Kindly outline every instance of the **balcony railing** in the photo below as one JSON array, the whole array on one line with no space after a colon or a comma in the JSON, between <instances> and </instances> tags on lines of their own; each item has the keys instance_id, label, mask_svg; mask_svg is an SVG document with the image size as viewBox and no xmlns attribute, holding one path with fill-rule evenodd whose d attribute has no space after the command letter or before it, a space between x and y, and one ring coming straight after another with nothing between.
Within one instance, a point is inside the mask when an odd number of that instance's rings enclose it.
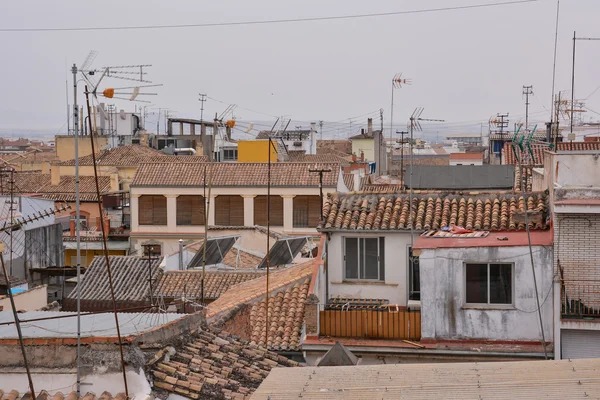
<instances>
[{"instance_id":1,"label":"balcony railing","mask_svg":"<svg viewBox=\"0 0 600 400\"><path fill-rule=\"evenodd\" d=\"M327 309L319 311L320 325L320 336L342 337L355 338L409 340L418 341L421 337L421 315L420 311L394 310L389 309L379 310L336 310Z\"/></svg>"},{"instance_id":2,"label":"balcony railing","mask_svg":"<svg viewBox=\"0 0 600 400\"><path fill-rule=\"evenodd\" d=\"M561 288L561 311L563 317L591 317L600 318L600 281L563 281Z\"/></svg>"}]
</instances>

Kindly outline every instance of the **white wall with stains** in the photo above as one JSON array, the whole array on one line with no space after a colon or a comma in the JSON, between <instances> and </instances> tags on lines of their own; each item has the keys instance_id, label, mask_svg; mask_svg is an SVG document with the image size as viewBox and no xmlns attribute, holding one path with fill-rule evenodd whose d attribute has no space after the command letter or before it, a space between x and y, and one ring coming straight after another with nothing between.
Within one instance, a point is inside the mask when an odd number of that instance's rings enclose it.
<instances>
[{"instance_id":1,"label":"white wall with stains","mask_svg":"<svg viewBox=\"0 0 600 400\"><path fill-rule=\"evenodd\" d=\"M515 247L494 247L431 249L423 250L420 256L422 338L451 340L456 339L477 339L519 341L541 341L541 335L529 250L527 246ZM513 306L474 306L466 305L466 286L465 262L507 262L514 263L513 276ZM553 251L551 246L534 246L533 251L534 261L546 341L552 341L553 331L553 295L552 291Z\"/></svg>"}]
</instances>

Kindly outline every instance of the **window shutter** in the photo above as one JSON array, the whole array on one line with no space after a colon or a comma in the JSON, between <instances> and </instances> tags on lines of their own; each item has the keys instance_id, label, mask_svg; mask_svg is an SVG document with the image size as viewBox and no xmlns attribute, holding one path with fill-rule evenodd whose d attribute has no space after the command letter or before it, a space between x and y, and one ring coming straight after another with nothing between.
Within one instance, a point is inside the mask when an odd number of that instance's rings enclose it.
<instances>
[{"instance_id":1,"label":"window shutter","mask_svg":"<svg viewBox=\"0 0 600 400\"><path fill-rule=\"evenodd\" d=\"M204 199L202 196L192 195L181 195L177 197L177 225L204 225Z\"/></svg>"},{"instance_id":2,"label":"window shutter","mask_svg":"<svg viewBox=\"0 0 600 400\"><path fill-rule=\"evenodd\" d=\"M322 208L320 198L319 196L309 196L308 204L308 208L309 212L308 217L308 226L311 228L316 228L320 224Z\"/></svg>"},{"instance_id":3,"label":"window shutter","mask_svg":"<svg viewBox=\"0 0 600 400\"><path fill-rule=\"evenodd\" d=\"M308 196L295 196L293 200L293 227L308 227L308 213L309 211Z\"/></svg>"},{"instance_id":4,"label":"window shutter","mask_svg":"<svg viewBox=\"0 0 600 400\"><path fill-rule=\"evenodd\" d=\"M192 211L191 220L191 225L205 225L205 198L202 196L192 196L191 207Z\"/></svg>"},{"instance_id":5,"label":"window shutter","mask_svg":"<svg viewBox=\"0 0 600 400\"><path fill-rule=\"evenodd\" d=\"M139 208L138 217L138 223L141 225L153 225L153 196L144 195L139 197L138 202L138 210Z\"/></svg>"},{"instance_id":6,"label":"window shutter","mask_svg":"<svg viewBox=\"0 0 600 400\"><path fill-rule=\"evenodd\" d=\"M254 199L254 225L267 226L268 201L267 196L256 196ZM283 226L283 198L280 196L273 195L271 196L270 226Z\"/></svg>"},{"instance_id":7,"label":"window shutter","mask_svg":"<svg viewBox=\"0 0 600 400\"><path fill-rule=\"evenodd\" d=\"M244 206L242 197L233 195L234 196L217 196L215 206L215 221L216 225L231 226L244 226Z\"/></svg>"},{"instance_id":8,"label":"window shutter","mask_svg":"<svg viewBox=\"0 0 600 400\"><path fill-rule=\"evenodd\" d=\"M153 225L167 225L167 198L161 195L159 196L153 196Z\"/></svg>"}]
</instances>

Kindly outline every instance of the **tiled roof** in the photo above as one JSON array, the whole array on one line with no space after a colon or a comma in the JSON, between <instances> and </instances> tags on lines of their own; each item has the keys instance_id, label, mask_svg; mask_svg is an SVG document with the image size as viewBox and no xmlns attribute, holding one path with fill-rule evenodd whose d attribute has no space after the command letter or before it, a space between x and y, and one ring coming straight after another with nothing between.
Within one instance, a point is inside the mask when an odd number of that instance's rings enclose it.
<instances>
[{"instance_id":1,"label":"tiled roof","mask_svg":"<svg viewBox=\"0 0 600 400\"><path fill-rule=\"evenodd\" d=\"M558 142L555 151L600 151L600 142ZM534 156L533 162L531 162L531 157L528 150L525 151L520 163L525 164L531 164L537 166L543 165L543 154L545 150L549 150L549 145L545 143L536 143L531 145ZM514 156L514 153L512 149L512 142L505 142L502 152L502 162L505 164L516 164L518 163ZM521 154L520 150L517 146L517 154Z\"/></svg>"},{"instance_id":2,"label":"tiled roof","mask_svg":"<svg viewBox=\"0 0 600 400\"><path fill-rule=\"evenodd\" d=\"M187 344L178 348L169 347L162 350L155 356L151 363L151 371L154 377L154 389L158 391L162 390L184 396L193 399L225 399L240 400L249 399L252 394L267 376L272 368L279 367L296 367L297 363L277 354L251 344L244 343L223 332L217 335L208 331L201 331Z\"/></svg>"},{"instance_id":3,"label":"tiled roof","mask_svg":"<svg viewBox=\"0 0 600 400\"><path fill-rule=\"evenodd\" d=\"M38 195L39 197L56 201L75 201L75 176L61 176L59 185L51 185L51 175L38 172L15 172L14 176L15 184L15 189L18 194L23 194ZM95 179L93 176L80 176L80 200L86 202L97 201ZM99 176L98 181L101 195L111 191L111 182L109 176ZM6 175L0 177L0 182L1 192L6 192L11 185L8 183L9 177Z\"/></svg>"},{"instance_id":4,"label":"tiled roof","mask_svg":"<svg viewBox=\"0 0 600 400\"><path fill-rule=\"evenodd\" d=\"M243 250L243 249L232 248L225 256L223 260L223 264L240 269L252 269L256 268L262 262L262 257L260 257Z\"/></svg>"},{"instance_id":5,"label":"tiled roof","mask_svg":"<svg viewBox=\"0 0 600 400\"><path fill-rule=\"evenodd\" d=\"M33 151L25 154L21 154L5 158L5 160L11 164L18 165L26 163L34 163L46 161L50 162L55 161L58 159L55 152L43 152Z\"/></svg>"},{"instance_id":6,"label":"tiled roof","mask_svg":"<svg viewBox=\"0 0 600 400\"><path fill-rule=\"evenodd\" d=\"M451 153L449 157L452 160L467 160L465 159L472 160L482 160L483 158L483 153Z\"/></svg>"},{"instance_id":7,"label":"tiled roof","mask_svg":"<svg viewBox=\"0 0 600 400\"><path fill-rule=\"evenodd\" d=\"M403 191L403 184L369 184L367 185L363 185L362 192L367 193L397 193Z\"/></svg>"},{"instance_id":8,"label":"tiled roof","mask_svg":"<svg viewBox=\"0 0 600 400\"><path fill-rule=\"evenodd\" d=\"M127 400L125 393L119 393L113 397L110 392L103 392L100 396L96 396L92 391L78 398L76 390L65 394L59 391L51 391L49 392L45 390L37 391L36 387L36 400ZM30 392L22 393L16 390L6 391L6 392L0 389L0 399L7 400L31 400L32 398Z\"/></svg>"},{"instance_id":9,"label":"tiled roof","mask_svg":"<svg viewBox=\"0 0 600 400\"><path fill-rule=\"evenodd\" d=\"M204 183L204 174L211 175L212 179L212 185L216 187L262 187L267 186L267 163L201 163L174 162L170 163L145 163L140 165L131 186L145 187L202 187ZM283 162L271 164L271 186L276 187L319 187L319 175L315 173L310 173L308 168L330 168L332 172L323 174L323 186L328 187L337 187L340 168L338 164L314 164Z\"/></svg>"},{"instance_id":10,"label":"tiled roof","mask_svg":"<svg viewBox=\"0 0 600 400\"><path fill-rule=\"evenodd\" d=\"M525 201L522 196L512 193L478 193L474 192L469 194L425 193L413 195L412 213L414 221L414 229L420 230L439 229L445 226L454 225L462 226L468 229L499 231L500 230L525 230L525 224L515 222L515 216L525 208ZM362 193L350 194L335 193L328 195L323 208L325 223L324 230L410 230L409 201L409 194L366 194ZM546 193L532 193L527 195L527 209L541 211L542 217L532 228L539 229L547 229L546 218L548 211Z\"/></svg>"},{"instance_id":11,"label":"tiled roof","mask_svg":"<svg viewBox=\"0 0 600 400\"><path fill-rule=\"evenodd\" d=\"M522 167L522 171L525 178L524 184L526 192L531 192L533 180L532 175L532 170L526 167ZM515 168L515 174L514 191L520 194L521 190L521 174L519 168Z\"/></svg>"},{"instance_id":12,"label":"tiled roof","mask_svg":"<svg viewBox=\"0 0 600 400\"><path fill-rule=\"evenodd\" d=\"M207 319L213 318L222 313L230 310L242 304L248 304L259 299L265 295L266 281L266 276L264 276L237 285L232 287L215 301L208 305L206 315ZM270 273L269 278L269 292L276 291L311 275L313 266L311 261L305 263L290 267Z\"/></svg>"},{"instance_id":13,"label":"tiled roof","mask_svg":"<svg viewBox=\"0 0 600 400\"><path fill-rule=\"evenodd\" d=\"M11 285L12 286L10 287L23 284L28 282L27 281L11 275L9 275L9 280ZM7 283L5 278L3 274L1 272L0 275L0 286L7 286Z\"/></svg>"},{"instance_id":14,"label":"tiled roof","mask_svg":"<svg viewBox=\"0 0 600 400\"><path fill-rule=\"evenodd\" d=\"M152 278L155 287L162 273L159 265L163 258L152 259L150 263L151 277L149 269L149 262L147 258L132 256L109 256L114 289L115 299L121 308L141 306L149 302L149 296L150 292L149 279ZM104 256L96 256L86 271L81 283L81 295L82 309L97 310L112 309L112 301L106 264ZM73 310L73 304L76 299L77 287L65 298L64 310Z\"/></svg>"},{"instance_id":15,"label":"tiled roof","mask_svg":"<svg viewBox=\"0 0 600 400\"><path fill-rule=\"evenodd\" d=\"M272 350L283 351L299 350L304 318L304 303L307 297L310 281L310 276L290 286L284 291L280 291L275 295L269 298L269 327L268 348ZM266 302L266 298L261 301L253 304L250 312L251 338L251 343L265 348Z\"/></svg>"},{"instance_id":16,"label":"tiled roof","mask_svg":"<svg viewBox=\"0 0 600 400\"><path fill-rule=\"evenodd\" d=\"M126 145L100 151L96 156L96 164L102 166L136 166L142 162L149 161L154 158L161 158L165 156L165 154L159 151L146 146L136 145ZM79 159L79 165L85 166L89 166L93 165L93 159L91 154L80 158ZM64 166L75 166L75 160L73 159L58 164Z\"/></svg>"},{"instance_id":17,"label":"tiled roof","mask_svg":"<svg viewBox=\"0 0 600 400\"><path fill-rule=\"evenodd\" d=\"M169 271L164 273L161 278L156 290L157 294L165 297L174 298L180 297L184 295L189 298L201 298L202 271L198 270L189 270L187 271ZM263 272L213 271L207 271L204 282L205 299L209 300L213 300L218 298L230 288L234 285L254 279L263 275Z\"/></svg>"},{"instance_id":18,"label":"tiled roof","mask_svg":"<svg viewBox=\"0 0 600 400\"><path fill-rule=\"evenodd\" d=\"M352 156L348 155L344 156L339 156L335 154L303 154L300 152L290 151L292 152L288 152L289 158L289 162L329 163L338 163L342 165L349 165L351 160Z\"/></svg>"},{"instance_id":19,"label":"tiled roof","mask_svg":"<svg viewBox=\"0 0 600 400\"><path fill-rule=\"evenodd\" d=\"M364 131L364 133L362 133L352 136L348 138L349 140L366 139L373 139L375 135L381 133L381 130L374 130L369 133L368 131Z\"/></svg>"}]
</instances>

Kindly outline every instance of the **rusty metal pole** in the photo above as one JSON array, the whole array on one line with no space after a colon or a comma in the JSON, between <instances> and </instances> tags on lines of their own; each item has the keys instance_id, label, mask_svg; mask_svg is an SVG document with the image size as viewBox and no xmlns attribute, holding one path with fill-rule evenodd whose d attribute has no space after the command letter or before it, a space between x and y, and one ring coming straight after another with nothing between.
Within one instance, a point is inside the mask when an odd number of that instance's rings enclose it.
<instances>
[{"instance_id":1,"label":"rusty metal pole","mask_svg":"<svg viewBox=\"0 0 600 400\"><path fill-rule=\"evenodd\" d=\"M272 140L269 135L268 146L268 153L267 176L267 222L266 267L266 301L265 324L265 348L268 349L269 325L269 290L270 256L270 207L271 201L270 197L271 187L271 152Z\"/></svg>"},{"instance_id":2,"label":"rusty metal pole","mask_svg":"<svg viewBox=\"0 0 600 400\"><path fill-rule=\"evenodd\" d=\"M88 116L88 120L90 132L91 148L91 152L94 169L95 185L99 212L103 246L103 251L106 264L108 278L112 301L119 346L123 378L126 398L129 399L129 395L123 350L122 339L120 330L115 297L113 281L107 244L107 232L105 231L104 216L99 186L94 140L95 135L92 129L91 112L89 100L89 92L86 84L85 91Z\"/></svg>"},{"instance_id":3,"label":"rusty metal pole","mask_svg":"<svg viewBox=\"0 0 600 400\"><path fill-rule=\"evenodd\" d=\"M27 358L19 319L17 311L12 292L12 288L10 282L9 276L7 272L5 264L3 255L0 250L0 260L2 267L3 272L6 283L9 296L13 313L18 335L23 358L32 397L34 400L36 397L35 392ZM2 242L1 249L3 252L4 249L4 245Z\"/></svg>"}]
</instances>

